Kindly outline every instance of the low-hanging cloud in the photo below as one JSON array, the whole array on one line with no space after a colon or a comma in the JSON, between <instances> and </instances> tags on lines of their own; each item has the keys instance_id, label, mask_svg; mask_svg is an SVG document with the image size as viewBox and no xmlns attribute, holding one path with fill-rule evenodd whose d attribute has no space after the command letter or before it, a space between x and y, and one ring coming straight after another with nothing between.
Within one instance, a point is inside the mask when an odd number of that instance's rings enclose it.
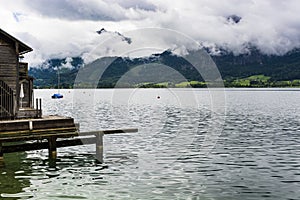
<instances>
[{"instance_id":1,"label":"low-hanging cloud","mask_svg":"<svg viewBox=\"0 0 300 200\"><path fill-rule=\"evenodd\" d=\"M116 21L121 20L126 18L123 11L122 7L116 4L112 5L102 1L90 1L86 4L85 1L81 1L75 0L76 1L62 0L32 0L27 2L27 6L43 16L53 18L58 18L68 20L90 20L95 21L99 20L110 21Z\"/></svg>"},{"instance_id":2,"label":"low-hanging cloud","mask_svg":"<svg viewBox=\"0 0 300 200\"><path fill-rule=\"evenodd\" d=\"M99 35L96 31L103 27L113 35L118 32L125 35L127 31L148 27L175 30L192 38L200 44L214 48L220 47L230 50L236 54L247 52L248 46L254 46L264 53L280 55L300 46L300 0L294 0L277 1L271 0L251 0L247 1L233 0L191 0L187 1L159 0L60 0L34 0L30 1L20 0L1 2L0 15L0 27L19 38L34 48L34 52L27 55L28 60L33 63L38 63L50 58L79 56L87 53L107 39L108 35ZM171 39L164 39L161 46L165 48L169 45L170 50L176 45L176 41ZM153 43L157 43L157 35L147 34L143 39ZM125 45L136 45L141 40L133 36L131 37L132 43ZM113 47L106 47L108 52L120 52ZM187 43L186 48L190 48Z\"/></svg>"}]
</instances>

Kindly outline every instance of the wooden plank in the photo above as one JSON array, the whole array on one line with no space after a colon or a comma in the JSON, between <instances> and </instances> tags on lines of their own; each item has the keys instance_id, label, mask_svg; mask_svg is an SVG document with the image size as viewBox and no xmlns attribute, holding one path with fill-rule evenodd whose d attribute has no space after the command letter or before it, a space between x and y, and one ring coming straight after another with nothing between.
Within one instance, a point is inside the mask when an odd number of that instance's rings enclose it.
<instances>
[{"instance_id":1,"label":"wooden plank","mask_svg":"<svg viewBox=\"0 0 300 200\"><path fill-rule=\"evenodd\" d=\"M75 129L74 119L72 118L65 118L63 119L57 119L41 120L37 120L33 121L33 129L42 129L51 128L68 127L74 127Z\"/></svg>"},{"instance_id":2,"label":"wooden plank","mask_svg":"<svg viewBox=\"0 0 300 200\"><path fill-rule=\"evenodd\" d=\"M5 78L5 77L9 78L10 77L15 77L16 75L16 71L12 70L9 68L8 69L4 68L0 68L0 71L1 77Z\"/></svg>"},{"instance_id":3,"label":"wooden plank","mask_svg":"<svg viewBox=\"0 0 300 200\"><path fill-rule=\"evenodd\" d=\"M19 133L21 132L15 133L10 132L5 134L0 134L0 141L6 142L19 141L25 141L39 139L44 139L52 136L56 136L58 138L62 138L80 136L88 136L102 134L106 135L107 134L129 133L139 132L137 131L139 130L135 128L125 129L117 129L97 131L85 132L78 133L76 129L60 128L62 129L54 129L50 131L50 129L46 130L26 131L22 132L22 134Z\"/></svg>"},{"instance_id":4,"label":"wooden plank","mask_svg":"<svg viewBox=\"0 0 300 200\"><path fill-rule=\"evenodd\" d=\"M0 75L2 81L7 82L5 83L9 84L9 82L15 82L14 78L17 76L15 73L11 74L3 74L6 72L2 73L0 73L4 75Z\"/></svg>"},{"instance_id":5,"label":"wooden plank","mask_svg":"<svg viewBox=\"0 0 300 200\"><path fill-rule=\"evenodd\" d=\"M7 146L3 146L3 153L9 153L18 152L35 150L48 149L48 142L42 142L38 143L31 143L19 144L15 144ZM91 144L95 144L96 142L96 137L92 137L90 138L74 139L68 140L56 141L56 146L57 148L73 146L84 145Z\"/></svg>"},{"instance_id":6,"label":"wooden plank","mask_svg":"<svg viewBox=\"0 0 300 200\"><path fill-rule=\"evenodd\" d=\"M13 91L16 95L16 80L17 74L16 74L13 76L7 76L6 74L2 74L2 76L0 73L0 80L4 81Z\"/></svg>"},{"instance_id":7,"label":"wooden plank","mask_svg":"<svg viewBox=\"0 0 300 200\"><path fill-rule=\"evenodd\" d=\"M28 63L26 63L20 62L19 65L19 74L20 78L22 75L24 77L28 77Z\"/></svg>"},{"instance_id":8,"label":"wooden plank","mask_svg":"<svg viewBox=\"0 0 300 200\"><path fill-rule=\"evenodd\" d=\"M55 132L57 133L47 133L43 134L29 135L13 136L7 137L2 137L0 138L0 142L17 142L22 141L39 140L46 139L52 136L56 136L58 138L67 138L79 136L77 132L63 132L59 133Z\"/></svg>"},{"instance_id":9,"label":"wooden plank","mask_svg":"<svg viewBox=\"0 0 300 200\"><path fill-rule=\"evenodd\" d=\"M8 45L8 43L4 40L1 38L0 39L0 46L3 45Z\"/></svg>"},{"instance_id":10,"label":"wooden plank","mask_svg":"<svg viewBox=\"0 0 300 200\"><path fill-rule=\"evenodd\" d=\"M24 120L16 120L4 121L0 121L0 137L3 132L9 132L9 131L17 133L18 132L25 132L29 130L29 121L32 121L33 125L33 131L37 131L41 129L45 129L44 130L48 129L63 128L71 128L69 127L75 128L74 119L72 118L63 118L60 117L56 118L51 118Z\"/></svg>"},{"instance_id":11,"label":"wooden plank","mask_svg":"<svg viewBox=\"0 0 300 200\"><path fill-rule=\"evenodd\" d=\"M95 131L79 133L78 131L73 129L64 128L62 129L55 129L51 131L49 129L47 130L40 130L36 132L32 132L28 131L21 134L20 133L14 134L8 133L10 134L1 134L0 137L0 141L6 142L17 141L24 141L40 139L44 139L52 136L56 136L58 138L63 138L81 136L88 136L102 134L109 134L128 133L138 132L138 129L123 129L109 130Z\"/></svg>"},{"instance_id":12,"label":"wooden plank","mask_svg":"<svg viewBox=\"0 0 300 200\"><path fill-rule=\"evenodd\" d=\"M123 128L125 129L118 129L102 130L96 131L84 132L80 132L79 135L82 136L96 135L100 133L107 134L111 134L126 133L131 133L138 132L138 129L136 128L125 128L127 129Z\"/></svg>"},{"instance_id":13,"label":"wooden plank","mask_svg":"<svg viewBox=\"0 0 300 200\"><path fill-rule=\"evenodd\" d=\"M77 131L76 127L75 126L73 127L54 128L42 129L37 129L29 130L29 126L27 130L17 131L11 131L1 132L0 135L0 139L2 136L13 135L11 136L16 135L33 134L38 134L47 133L53 133L58 132L56 133L64 132Z\"/></svg>"},{"instance_id":14,"label":"wooden plank","mask_svg":"<svg viewBox=\"0 0 300 200\"><path fill-rule=\"evenodd\" d=\"M0 45L0 55L1 55L0 59L0 63L16 63L17 59L17 55L15 51L15 48L9 45Z\"/></svg>"}]
</instances>

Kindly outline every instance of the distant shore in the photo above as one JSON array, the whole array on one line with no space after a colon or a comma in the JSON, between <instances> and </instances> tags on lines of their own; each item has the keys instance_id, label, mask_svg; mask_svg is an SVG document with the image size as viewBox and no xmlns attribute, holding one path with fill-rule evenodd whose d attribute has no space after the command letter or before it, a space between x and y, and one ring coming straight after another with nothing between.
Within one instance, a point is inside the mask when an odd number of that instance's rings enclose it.
<instances>
[{"instance_id":1,"label":"distant shore","mask_svg":"<svg viewBox=\"0 0 300 200\"><path fill-rule=\"evenodd\" d=\"M175 83L171 81L159 82L160 83L154 82L143 82L139 83L129 82L131 83L123 82L118 82L117 80L113 80L109 82L105 81L99 81L96 86L93 80L90 84L89 82L77 83L74 86L74 83L62 83L59 88L69 89L76 88L208 88L214 87L237 88L300 88L300 79L290 80L274 80L270 77L262 75L254 75L249 77L243 78L228 78L221 81L214 82L196 81L194 80ZM42 85L38 86L35 86L35 89L56 89L59 87L56 85Z\"/></svg>"}]
</instances>

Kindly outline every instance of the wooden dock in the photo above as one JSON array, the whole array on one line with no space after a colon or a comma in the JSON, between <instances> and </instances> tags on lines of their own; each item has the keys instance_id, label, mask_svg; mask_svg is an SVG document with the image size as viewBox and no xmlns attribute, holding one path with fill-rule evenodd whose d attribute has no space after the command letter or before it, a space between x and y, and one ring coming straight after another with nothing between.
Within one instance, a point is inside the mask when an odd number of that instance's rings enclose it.
<instances>
[{"instance_id":1,"label":"wooden dock","mask_svg":"<svg viewBox=\"0 0 300 200\"><path fill-rule=\"evenodd\" d=\"M96 144L96 157L98 161L103 162L103 137L105 134L126 133L131 133L139 131L135 128L131 129L124 129L104 130L88 132L79 132L79 129L74 122L73 118L57 116L46 116L38 119L32 119L12 120L0 121L0 160L3 159L3 153L9 153L23 151L37 150L44 149L48 149L49 153L49 158L54 159L57 157L57 148L79 145L92 144Z\"/></svg>"},{"instance_id":2,"label":"wooden dock","mask_svg":"<svg viewBox=\"0 0 300 200\"><path fill-rule=\"evenodd\" d=\"M96 143L96 156L99 161L103 163L103 135L107 134L131 132L137 132L137 129L128 129L106 130L80 133L78 128L75 124L73 118L57 116L42 116L42 100L37 98L34 106L33 83L34 78L28 74L28 63L19 62L24 54L32 51L33 49L8 33L0 29L0 160L3 160L3 154L13 152L34 150L45 149L49 149L49 158L56 158L57 154L57 148L78 145ZM80 138L80 136L85 136L85 138Z\"/></svg>"}]
</instances>

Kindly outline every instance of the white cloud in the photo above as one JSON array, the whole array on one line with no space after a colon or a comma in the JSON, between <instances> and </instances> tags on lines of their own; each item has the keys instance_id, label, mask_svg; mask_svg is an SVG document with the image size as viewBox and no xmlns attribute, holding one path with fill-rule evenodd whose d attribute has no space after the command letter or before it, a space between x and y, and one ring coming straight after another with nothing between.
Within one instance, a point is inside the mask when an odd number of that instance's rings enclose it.
<instances>
[{"instance_id":1,"label":"white cloud","mask_svg":"<svg viewBox=\"0 0 300 200\"><path fill-rule=\"evenodd\" d=\"M71 57L67 57L65 61L65 63L64 63L59 67L61 68L65 68L72 69L73 68L72 63L73 59Z\"/></svg>"},{"instance_id":2,"label":"white cloud","mask_svg":"<svg viewBox=\"0 0 300 200\"><path fill-rule=\"evenodd\" d=\"M300 46L300 0L294 0L277 1L271 0L251 0L247 1L233 0L191 0L187 1L161 0L43 0L26 1L22 0L8 1L0 0L1 5L0 12L1 19L6 19L0 21L0 28L17 37L29 45L33 47L34 51L26 56L27 60L34 65L50 58L59 58L76 56L86 54L108 38L107 35L99 35L95 32L103 28L113 33L117 31L132 39L132 44L137 50L139 46L149 45L149 49L177 48L183 50L192 44L182 44L175 38L154 34L134 35L132 30L148 27L171 29L187 35L202 44L217 45L223 46L237 53L243 52L249 42L259 48L262 52L270 54L282 54L292 49ZM129 44L103 46L102 53L112 55L121 53L127 49ZM234 14L241 17L240 23L228 23L227 17ZM131 36L126 35L127 31Z\"/></svg>"}]
</instances>

